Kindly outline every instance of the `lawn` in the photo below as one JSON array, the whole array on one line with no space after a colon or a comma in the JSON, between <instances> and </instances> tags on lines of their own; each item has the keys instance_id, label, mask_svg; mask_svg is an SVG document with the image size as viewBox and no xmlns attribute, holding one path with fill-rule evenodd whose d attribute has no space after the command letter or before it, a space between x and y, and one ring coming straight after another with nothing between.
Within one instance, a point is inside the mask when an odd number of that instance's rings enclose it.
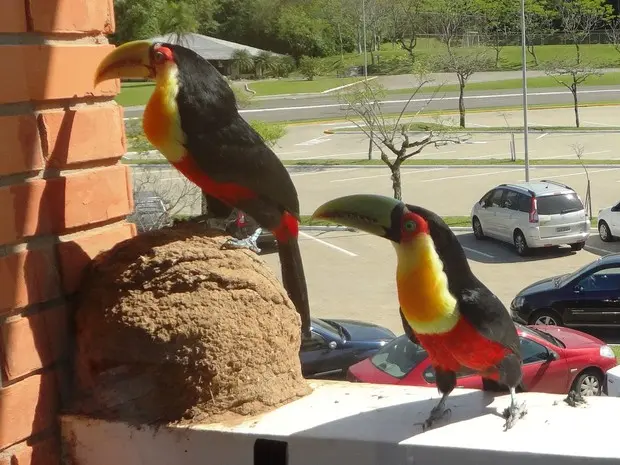
<instances>
[{"instance_id":1,"label":"lawn","mask_svg":"<svg viewBox=\"0 0 620 465\"><path fill-rule=\"evenodd\" d=\"M620 363L620 347L619 345L615 345L610 347L612 348L612 349L616 355L616 357Z\"/></svg>"},{"instance_id":2,"label":"lawn","mask_svg":"<svg viewBox=\"0 0 620 465\"><path fill-rule=\"evenodd\" d=\"M302 78L294 79L269 80L249 83L248 87L255 92L259 96L286 94L313 93L321 92L338 87L356 82L361 80L361 78L339 78L317 77L313 80L309 81Z\"/></svg>"},{"instance_id":3,"label":"lawn","mask_svg":"<svg viewBox=\"0 0 620 465\"><path fill-rule=\"evenodd\" d=\"M503 80L482 82L471 82L466 85L465 92L480 91L509 90L514 89L519 91L522 87L522 79L507 79ZM611 72L598 76L591 76L579 86L611 86L620 85L620 72ZM563 87L552 76L544 76L542 77L533 77L527 79L528 90L544 88L552 88ZM459 92L459 85L444 85L439 87L431 85L420 92L431 93L437 90L440 94L446 92ZM388 94L399 94L411 92L411 88L407 89L392 89L385 92ZM564 76L560 78L565 82L570 83L570 77Z\"/></svg>"},{"instance_id":4,"label":"lawn","mask_svg":"<svg viewBox=\"0 0 620 465\"><path fill-rule=\"evenodd\" d=\"M368 62L373 72L384 74L410 73L410 60L407 60L408 52L402 49L399 45L383 44L380 51L375 53L375 57L379 56L378 63L373 67L370 53L368 53ZM581 49L583 62L599 68L611 68L620 66L620 55L613 45L603 44L582 44ZM535 47L539 63L538 67L529 53L527 54L528 68L533 69L540 69L545 62L562 58L575 58L575 47L571 45L546 45ZM488 70L521 70L521 46L506 46L501 51L498 66ZM446 50L445 45L435 39L419 39L415 51L416 59L427 60ZM362 66L364 61L362 54L350 53L343 56L345 67L352 66ZM335 74L336 65L341 61L341 55L322 58L324 66ZM484 47L464 47L454 49L458 53L468 53L480 49L487 49L490 56L495 58L495 50Z\"/></svg>"},{"instance_id":5,"label":"lawn","mask_svg":"<svg viewBox=\"0 0 620 465\"><path fill-rule=\"evenodd\" d=\"M118 104L124 107L145 105L154 90L154 83L150 82L123 82L121 88L121 92L117 95L115 99Z\"/></svg>"}]
</instances>

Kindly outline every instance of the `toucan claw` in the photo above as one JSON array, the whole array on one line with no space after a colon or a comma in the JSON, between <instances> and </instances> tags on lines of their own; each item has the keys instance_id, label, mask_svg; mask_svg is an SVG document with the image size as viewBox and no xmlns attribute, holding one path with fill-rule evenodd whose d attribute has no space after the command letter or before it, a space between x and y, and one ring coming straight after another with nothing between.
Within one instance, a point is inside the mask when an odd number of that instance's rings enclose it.
<instances>
[{"instance_id":1,"label":"toucan claw","mask_svg":"<svg viewBox=\"0 0 620 465\"><path fill-rule=\"evenodd\" d=\"M257 240L262 232L262 228L258 228L250 237L243 239L239 239L231 238L226 241L222 246L222 248L229 249L233 249L246 248L251 250L258 254L262 251L257 245Z\"/></svg>"}]
</instances>

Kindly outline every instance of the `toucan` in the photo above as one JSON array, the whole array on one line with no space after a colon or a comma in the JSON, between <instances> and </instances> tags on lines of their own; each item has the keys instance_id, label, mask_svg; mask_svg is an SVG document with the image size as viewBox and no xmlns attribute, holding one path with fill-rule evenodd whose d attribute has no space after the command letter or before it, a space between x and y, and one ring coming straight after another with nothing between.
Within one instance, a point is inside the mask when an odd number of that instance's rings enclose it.
<instances>
[{"instance_id":1,"label":"toucan","mask_svg":"<svg viewBox=\"0 0 620 465\"><path fill-rule=\"evenodd\" d=\"M451 411L445 407L447 398L456 386L457 371L467 368L481 375L485 386L492 390L509 389L511 402L505 413L507 431L526 413L525 403L517 403L516 389L522 387L522 359L517 329L508 311L502 303L472 272L463 249L455 235L440 216L422 207L408 204L390 197L371 194L353 194L328 201L317 208L312 217L348 226L389 240L394 246L397 257L396 284L402 322L405 332L413 342L424 348L435 371L437 388L443 396L422 425L425 430Z\"/></svg>"},{"instance_id":2,"label":"toucan","mask_svg":"<svg viewBox=\"0 0 620 465\"><path fill-rule=\"evenodd\" d=\"M230 86L216 68L193 50L177 44L139 40L122 44L102 59L95 73L95 85L105 80L121 78L139 78L155 80L155 88L145 108L142 122L145 135L176 169L196 185L208 196L231 208L239 209L254 218L261 227L272 231L277 242L284 286L301 318L302 334L305 338L310 336L310 312L305 275L298 241L299 219L299 202L296 189L288 172L275 153L267 146L262 138L238 113L236 98Z\"/></svg>"}]
</instances>

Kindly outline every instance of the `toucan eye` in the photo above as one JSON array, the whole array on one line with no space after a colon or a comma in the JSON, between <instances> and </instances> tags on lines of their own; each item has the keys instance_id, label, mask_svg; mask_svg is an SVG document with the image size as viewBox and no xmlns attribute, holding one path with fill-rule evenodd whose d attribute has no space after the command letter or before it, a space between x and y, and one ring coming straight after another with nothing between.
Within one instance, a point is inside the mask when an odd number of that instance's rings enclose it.
<instances>
[{"instance_id":1,"label":"toucan eye","mask_svg":"<svg viewBox=\"0 0 620 465\"><path fill-rule=\"evenodd\" d=\"M160 64L166 61L166 55L161 51L156 51L154 54L154 59L156 63Z\"/></svg>"},{"instance_id":2,"label":"toucan eye","mask_svg":"<svg viewBox=\"0 0 620 465\"><path fill-rule=\"evenodd\" d=\"M404 223L404 229L409 232L411 232L415 231L416 227L416 225L414 221L412 220L410 220Z\"/></svg>"}]
</instances>

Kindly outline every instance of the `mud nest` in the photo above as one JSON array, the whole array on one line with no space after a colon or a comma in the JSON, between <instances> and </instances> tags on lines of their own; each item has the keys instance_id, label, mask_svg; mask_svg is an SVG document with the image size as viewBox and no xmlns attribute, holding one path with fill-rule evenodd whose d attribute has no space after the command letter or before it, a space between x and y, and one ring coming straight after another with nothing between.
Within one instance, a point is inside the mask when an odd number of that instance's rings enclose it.
<instances>
[{"instance_id":1,"label":"mud nest","mask_svg":"<svg viewBox=\"0 0 620 465\"><path fill-rule=\"evenodd\" d=\"M302 376L299 359L300 319L281 284L262 259L251 251L220 248L227 238L219 232L207 232L194 225L183 225L141 235L128 240L96 258L82 284L76 318L75 396L70 411L102 418L144 423L167 422L215 422L259 414L308 394L310 389Z\"/></svg>"}]
</instances>

